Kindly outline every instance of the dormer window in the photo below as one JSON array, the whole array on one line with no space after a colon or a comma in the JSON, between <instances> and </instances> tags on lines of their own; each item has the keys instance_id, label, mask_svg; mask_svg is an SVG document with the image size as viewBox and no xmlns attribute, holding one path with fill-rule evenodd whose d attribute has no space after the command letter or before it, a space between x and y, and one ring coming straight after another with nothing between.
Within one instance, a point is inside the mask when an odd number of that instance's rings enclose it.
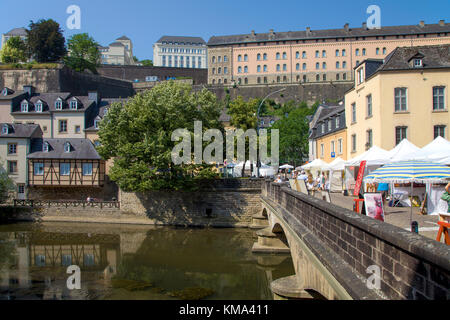
<instances>
[{"instance_id":1,"label":"dormer window","mask_svg":"<svg viewBox=\"0 0 450 320\"><path fill-rule=\"evenodd\" d=\"M71 146L69 142L66 142L64 145L64 151L67 153L71 152Z\"/></svg>"},{"instance_id":2,"label":"dormer window","mask_svg":"<svg viewBox=\"0 0 450 320\"><path fill-rule=\"evenodd\" d=\"M44 142L43 145L43 152L49 152L49 143L48 142Z\"/></svg>"},{"instance_id":3,"label":"dormer window","mask_svg":"<svg viewBox=\"0 0 450 320\"><path fill-rule=\"evenodd\" d=\"M361 68L357 70L357 76L358 84L360 84L364 82L364 68Z\"/></svg>"},{"instance_id":4,"label":"dormer window","mask_svg":"<svg viewBox=\"0 0 450 320\"><path fill-rule=\"evenodd\" d=\"M77 110L77 100L74 100L70 101L70 109L73 110Z\"/></svg>"},{"instance_id":5,"label":"dormer window","mask_svg":"<svg viewBox=\"0 0 450 320\"><path fill-rule=\"evenodd\" d=\"M42 112L43 110L43 105L41 101L38 101L35 106L35 111L38 112Z\"/></svg>"},{"instance_id":6,"label":"dormer window","mask_svg":"<svg viewBox=\"0 0 450 320\"><path fill-rule=\"evenodd\" d=\"M99 129L99 125L100 121L101 120L97 119L94 121L94 125L95 129Z\"/></svg>"},{"instance_id":7,"label":"dormer window","mask_svg":"<svg viewBox=\"0 0 450 320\"><path fill-rule=\"evenodd\" d=\"M423 65L422 59L414 59L414 67L417 68L422 67Z\"/></svg>"},{"instance_id":8,"label":"dormer window","mask_svg":"<svg viewBox=\"0 0 450 320\"><path fill-rule=\"evenodd\" d=\"M6 125L3 125L2 130L2 134L7 134L9 133L9 129L8 125L4 124Z\"/></svg>"},{"instance_id":9,"label":"dormer window","mask_svg":"<svg viewBox=\"0 0 450 320\"><path fill-rule=\"evenodd\" d=\"M55 109L58 110L62 110L62 101L59 97L55 102Z\"/></svg>"},{"instance_id":10,"label":"dormer window","mask_svg":"<svg viewBox=\"0 0 450 320\"><path fill-rule=\"evenodd\" d=\"M28 112L28 103L27 101L23 101L21 104L21 112Z\"/></svg>"}]
</instances>

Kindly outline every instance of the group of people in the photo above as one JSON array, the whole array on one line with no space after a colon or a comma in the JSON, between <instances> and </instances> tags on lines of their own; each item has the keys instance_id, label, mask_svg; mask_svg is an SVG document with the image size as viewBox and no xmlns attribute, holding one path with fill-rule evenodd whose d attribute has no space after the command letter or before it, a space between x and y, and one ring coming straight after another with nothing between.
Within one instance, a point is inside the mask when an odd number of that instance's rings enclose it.
<instances>
[{"instance_id":1,"label":"group of people","mask_svg":"<svg viewBox=\"0 0 450 320\"><path fill-rule=\"evenodd\" d=\"M294 179L303 180L305 181L308 190L313 191L319 191L328 190L329 188L329 181L327 175L322 172L318 172L316 177L315 179L311 173L307 175L305 171L301 170L303 171L298 172L294 172Z\"/></svg>"}]
</instances>

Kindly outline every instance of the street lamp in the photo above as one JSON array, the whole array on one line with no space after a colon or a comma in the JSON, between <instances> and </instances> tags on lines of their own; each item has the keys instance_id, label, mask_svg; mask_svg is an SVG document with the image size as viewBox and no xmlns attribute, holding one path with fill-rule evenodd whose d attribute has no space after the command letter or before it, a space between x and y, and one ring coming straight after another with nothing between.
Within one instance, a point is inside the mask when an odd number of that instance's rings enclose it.
<instances>
[{"instance_id":1,"label":"street lamp","mask_svg":"<svg viewBox=\"0 0 450 320\"><path fill-rule=\"evenodd\" d=\"M268 97L276 93L278 93L286 90L286 88L282 88L282 89L277 90L269 94L263 99L258 107L257 112L257 137L259 137L259 123L260 123L259 119L259 115L260 109L263 104ZM257 164L257 178L261 177L260 176L260 164L259 157L259 153L258 151Z\"/></svg>"}]
</instances>

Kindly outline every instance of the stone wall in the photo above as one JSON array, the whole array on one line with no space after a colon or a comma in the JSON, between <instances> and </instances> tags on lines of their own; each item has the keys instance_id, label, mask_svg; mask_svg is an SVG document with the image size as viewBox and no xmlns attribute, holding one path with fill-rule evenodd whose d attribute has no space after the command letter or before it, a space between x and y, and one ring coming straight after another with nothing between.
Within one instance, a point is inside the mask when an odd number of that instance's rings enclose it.
<instances>
[{"instance_id":1,"label":"stone wall","mask_svg":"<svg viewBox=\"0 0 450 320\"><path fill-rule=\"evenodd\" d=\"M283 103L290 100L301 101L305 101L309 104L313 104L317 101L321 102L324 100L340 100L344 98L345 92L353 86L353 83L345 82L347 83L315 83L276 85L241 85L235 88L231 87L217 86L210 85L205 87L217 95L218 99L224 100L228 92L231 99L234 99L240 95L246 100L250 98L263 98L272 92L285 88L286 90L268 97L278 103ZM194 89L200 90L205 86L194 86Z\"/></svg>"},{"instance_id":2,"label":"stone wall","mask_svg":"<svg viewBox=\"0 0 450 320\"><path fill-rule=\"evenodd\" d=\"M167 77L188 77L192 78L194 84L207 84L207 69L160 67L134 66L111 66L102 66L97 69L99 74L107 77L130 81L137 79L141 82L145 82L145 78L148 76L157 76L161 80L166 80Z\"/></svg>"},{"instance_id":3,"label":"stone wall","mask_svg":"<svg viewBox=\"0 0 450 320\"><path fill-rule=\"evenodd\" d=\"M4 70L0 70L0 88L7 87L16 91L22 91L24 85L32 85L36 92L70 92L75 95L87 95L89 91L98 91L102 97L107 98L131 97L134 93L132 82L109 78L103 76L77 72L67 67L61 65L57 68L53 69L42 69L20 70L16 69Z\"/></svg>"},{"instance_id":4,"label":"stone wall","mask_svg":"<svg viewBox=\"0 0 450 320\"><path fill-rule=\"evenodd\" d=\"M341 259L343 264L364 280L368 277L366 270L369 266L375 265L380 267L381 273L381 292L389 299L450 299L450 247L419 235L386 223L382 222L292 190L281 185L267 181L263 184L262 197L272 201L291 214L292 217L308 230L307 237L313 236L325 248ZM336 261L326 261L323 254L317 256L332 274L337 278L345 276L336 273ZM347 282L344 278L342 283Z\"/></svg>"},{"instance_id":5,"label":"stone wall","mask_svg":"<svg viewBox=\"0 0 450 320\"><path fill-rule=\"evenodd\" d=\"M261 210L260 195L261 180L251 179L230 179L226 180L208 181L202 182L199 190L194 192L172 191L158 191L142 193L134 193L119 191L119 197L122 212L151 220L154 224L190 226L208 226L225 227L238 226L242 227L247 226L251 223L251 217Z\"/></svg>"}]
</instances>

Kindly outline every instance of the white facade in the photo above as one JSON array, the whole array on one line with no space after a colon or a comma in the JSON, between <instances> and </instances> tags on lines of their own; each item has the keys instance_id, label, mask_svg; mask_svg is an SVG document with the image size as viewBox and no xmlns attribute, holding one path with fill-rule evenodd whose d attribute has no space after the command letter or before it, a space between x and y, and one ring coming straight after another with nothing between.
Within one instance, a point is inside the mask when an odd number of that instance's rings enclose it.
<instances>
[{"instance_id":1,"label":"white facade","mask_svg":"<svg viewBox=\"0 0 450 320\"><path fill-rule=\"evenodd\" d=\"M135 65L136 63L133 58L133 46L131 40L125 36L122 36L112 43L107 47L98 47L101 55L101 64L118 65Z\"/></svg>"},{"instance_id":2,"label":"white facade","mask_svg":"<svg viewBox=\"0 0 450 320\"><path fill-rule=\"evenodd\" d=\"M207 69L207 47L205 42L202 38L196 37L164 36L153 45L153 62L154 66L167 67L192 68L196 68Z\"/></svg>"}]
</instances>

